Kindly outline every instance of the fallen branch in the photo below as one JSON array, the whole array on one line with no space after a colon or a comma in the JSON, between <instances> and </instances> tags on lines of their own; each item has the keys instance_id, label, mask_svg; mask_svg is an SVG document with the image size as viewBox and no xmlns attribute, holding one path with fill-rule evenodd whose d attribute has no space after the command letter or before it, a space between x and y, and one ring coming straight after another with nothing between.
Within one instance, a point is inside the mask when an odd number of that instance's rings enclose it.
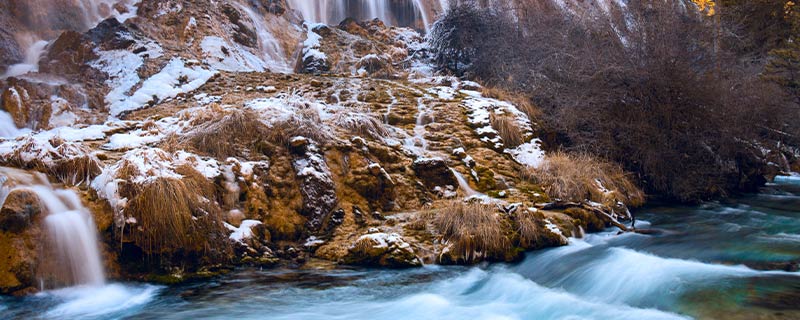
<instances>
[{"instance_id":1,"label":"fallen branch","mask_svg":"<svg viewBox=\"0 0 800 320\"><path fill-rule=\"evenodd\" d=\"M595 214L603 218L604 221L616 227L625 232L634 231L618 221L608 213L596 206L591 205L586 203L581 203L565 201L557 201L553 202L533 205L538 209L547 210L562 210L570 208L578 208L586 210Z\"/></svg>"}]
</instances>

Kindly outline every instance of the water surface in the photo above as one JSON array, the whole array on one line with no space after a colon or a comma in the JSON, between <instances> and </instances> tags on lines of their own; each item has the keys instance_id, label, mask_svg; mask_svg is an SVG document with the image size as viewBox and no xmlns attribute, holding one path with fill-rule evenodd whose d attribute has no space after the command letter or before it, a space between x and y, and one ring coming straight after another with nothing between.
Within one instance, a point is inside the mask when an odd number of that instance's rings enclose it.
<instances>
[{"instance_id":1,"label":"water surface","mask_svg":"<svg viewBox=\"0 0 800 320\"><path fill-rule=\"evenodd\" d=\"M636 227L657 230L652 234L617 234L612 230L572 240L569 246L529 253L522 263L458 267L429 266L406 271L355 269L325 270L270 270L244 269L214 280L172 287L115 283L100 287L66 288L23 298L0 298L0 318L177 319L199 318L242 319L688 319L800 319L800 273L788 271L800 257L800 184L797 179L784 179L779 186L767 187L762 193L727 202L690 207L657 207L640 210Z\"/></svg>"}]
</instances>

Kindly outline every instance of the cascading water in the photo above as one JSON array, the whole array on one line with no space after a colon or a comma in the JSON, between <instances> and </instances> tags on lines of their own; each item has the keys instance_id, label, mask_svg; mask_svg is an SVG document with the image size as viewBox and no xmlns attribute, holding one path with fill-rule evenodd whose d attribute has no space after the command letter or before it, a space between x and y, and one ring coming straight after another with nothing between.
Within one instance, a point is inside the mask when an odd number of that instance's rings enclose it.
<instances>
[{"instance_id":1,"label":"cascading water","mask_svg":"<svg viewBox=\"0 0 800 320\"><path fill-rule=\"evenodd\" d=\"M18 129L15 124L10 114L4 111L0 111L0 138L14 138L28 131L25 129Z\"/></svg>"},{"instance_id":2,"label":"cascading water","mask_svg":"<svg viewBox=\"0 0 800 320\"><path fill-rule=\"evenodd\" d=\"M56 271L65 278L59 280L72 285L86 285L99 286L105 283L104 271L97 241L98 237L95 225L89 212L82 204L76 193L70 190L54 190L51 186L40 185L30 187L38 196L41 202L48 212L44 220L48 239L61 269Z\"/></svg>"},{"instance_id":3,"label":"cascading water","mask_svg":"<svg viewBox=\"0 0 800 320\"><path fill-rule=\"evenodd\" d=\"M293 69L287 60L279 42L274 36L270 30L269 26L265 22L264 17L258 14L246 5L242 4L236 3L239 9L243 11L253 22L258 39L259 49L266 64L269 69L274 72L291 73Z\"/></svg>"},{"instance_id":4,"label":"cascading water","mask_svg":"<svg viewBox=\"0 0 800 320\"><path fill-rule=\"evenodd\" d=\"M29 73L30 72L38 72L38 63L49 41L41 40L37 36L29 35L22 38L22 40L18 40L22 46L27 48L26 51L24 60L20 63L9 66L4 75L0 76L0 79L4 79L9 77L13 77Z\"/></svg>"},{"instance_id":5,"label":"cascading water","mask_svg":"<svg viewBox=\"0 0 800 320\"><path fill-rule=\"evenodd\" d=\"M22 75L38 71L38 63L50 40L55 38L64 30L85 31L91 28L104 19L110 17L115 17L122 22L136 15L136 4L141 0L67 0L63 1L43 0L31 0L17 3L19 10L27 13L24 20L18 22L19 31L15 35L15 39L20 48L24 48L25 55L20 62L9 66L0 79Z\"/></svg>"},{"instance_id":6,"label":"cascading water","mask_svg":"<svg viewBox=\"0 0 800 320\"><path fill-rule=\"evenodd\" d=\"M0 168L0 206L1 208L12 192L23 191L35 194L38 198L45 215L43 222L45 242L40 268L40 273L43 287L50 287L80 285L97 286L102 286L105 282L104 270L99 249L97 231L91 214L83 205L79 197L74 191L65 189L54 189L43 174L30 174L24 171L5 168Z\"/></svg>"},{"instance_id":7,"label":"cascading water","mask_svg":"<svg viewBox=\"0 0 800 320\"><path fill-rule=\"evenodd\" d=\"M451 168L451 170L455 176L459 185L459 189L460 187L464 193L469 197L476 195L479 195L480 193L476 191L469 186L469 184L462 174L456 170Z\"/></svg>"},{"instance_id":8,"label":"cascading water","mask_svg":"<svg viewBox=\"0 0 800 320\"><path fill-rule=\"evenodd\" d=\"M302 0L289 0L289 6L298 12L306 21L329 24L337 24L346 18L351 17L358 20L379 19L389 25L415 27L423 29L427 31L430 26L434 12L441 12L443 0L437 1L415 0L342 0L324 1Z\"/></svg>"}]
</instances>

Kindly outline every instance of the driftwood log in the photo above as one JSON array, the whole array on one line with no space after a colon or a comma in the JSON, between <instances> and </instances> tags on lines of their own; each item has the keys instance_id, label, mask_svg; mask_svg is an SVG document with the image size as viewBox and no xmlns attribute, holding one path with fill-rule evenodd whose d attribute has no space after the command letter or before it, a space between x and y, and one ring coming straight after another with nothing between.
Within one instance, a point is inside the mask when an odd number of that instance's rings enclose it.
<instances>
[{"instance_id":1,"label":"driftwood log","mask_svg":"<svg viewBox=\"0 0 800 320\"><path fill-rule=\"evenodd\" d=\"M578 208L586 210L593 213L609 224L616 227L625 232L636 231L631 229L630 229L620 222L609 213L596 206L591 205L587 203L583 203L564 201L554 201L556 202L544 203L535 205L536 209L549 210L562 210L570 208Z\"/></svg>"}]
</instances>

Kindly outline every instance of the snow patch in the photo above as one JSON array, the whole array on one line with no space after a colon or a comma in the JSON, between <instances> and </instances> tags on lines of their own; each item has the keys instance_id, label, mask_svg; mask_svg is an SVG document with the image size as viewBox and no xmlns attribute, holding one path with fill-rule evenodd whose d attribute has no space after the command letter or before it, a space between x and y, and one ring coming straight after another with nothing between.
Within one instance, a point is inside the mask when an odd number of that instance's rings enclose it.
<instances>
[{"instance_id":1,"label":"snow patch","mask_svg":"<svg viewBox=\"0 0 800 320\"><path fill-rule=\"evenodd\" d=\"M252 238L253 236L252 228L262 224L260 221L254 220L243 220L238 228L235 227L227 223L223 225L232 232L229 237L229 238L240 243L244 244L243 240Z\"/></svg>"}]
</instances>

